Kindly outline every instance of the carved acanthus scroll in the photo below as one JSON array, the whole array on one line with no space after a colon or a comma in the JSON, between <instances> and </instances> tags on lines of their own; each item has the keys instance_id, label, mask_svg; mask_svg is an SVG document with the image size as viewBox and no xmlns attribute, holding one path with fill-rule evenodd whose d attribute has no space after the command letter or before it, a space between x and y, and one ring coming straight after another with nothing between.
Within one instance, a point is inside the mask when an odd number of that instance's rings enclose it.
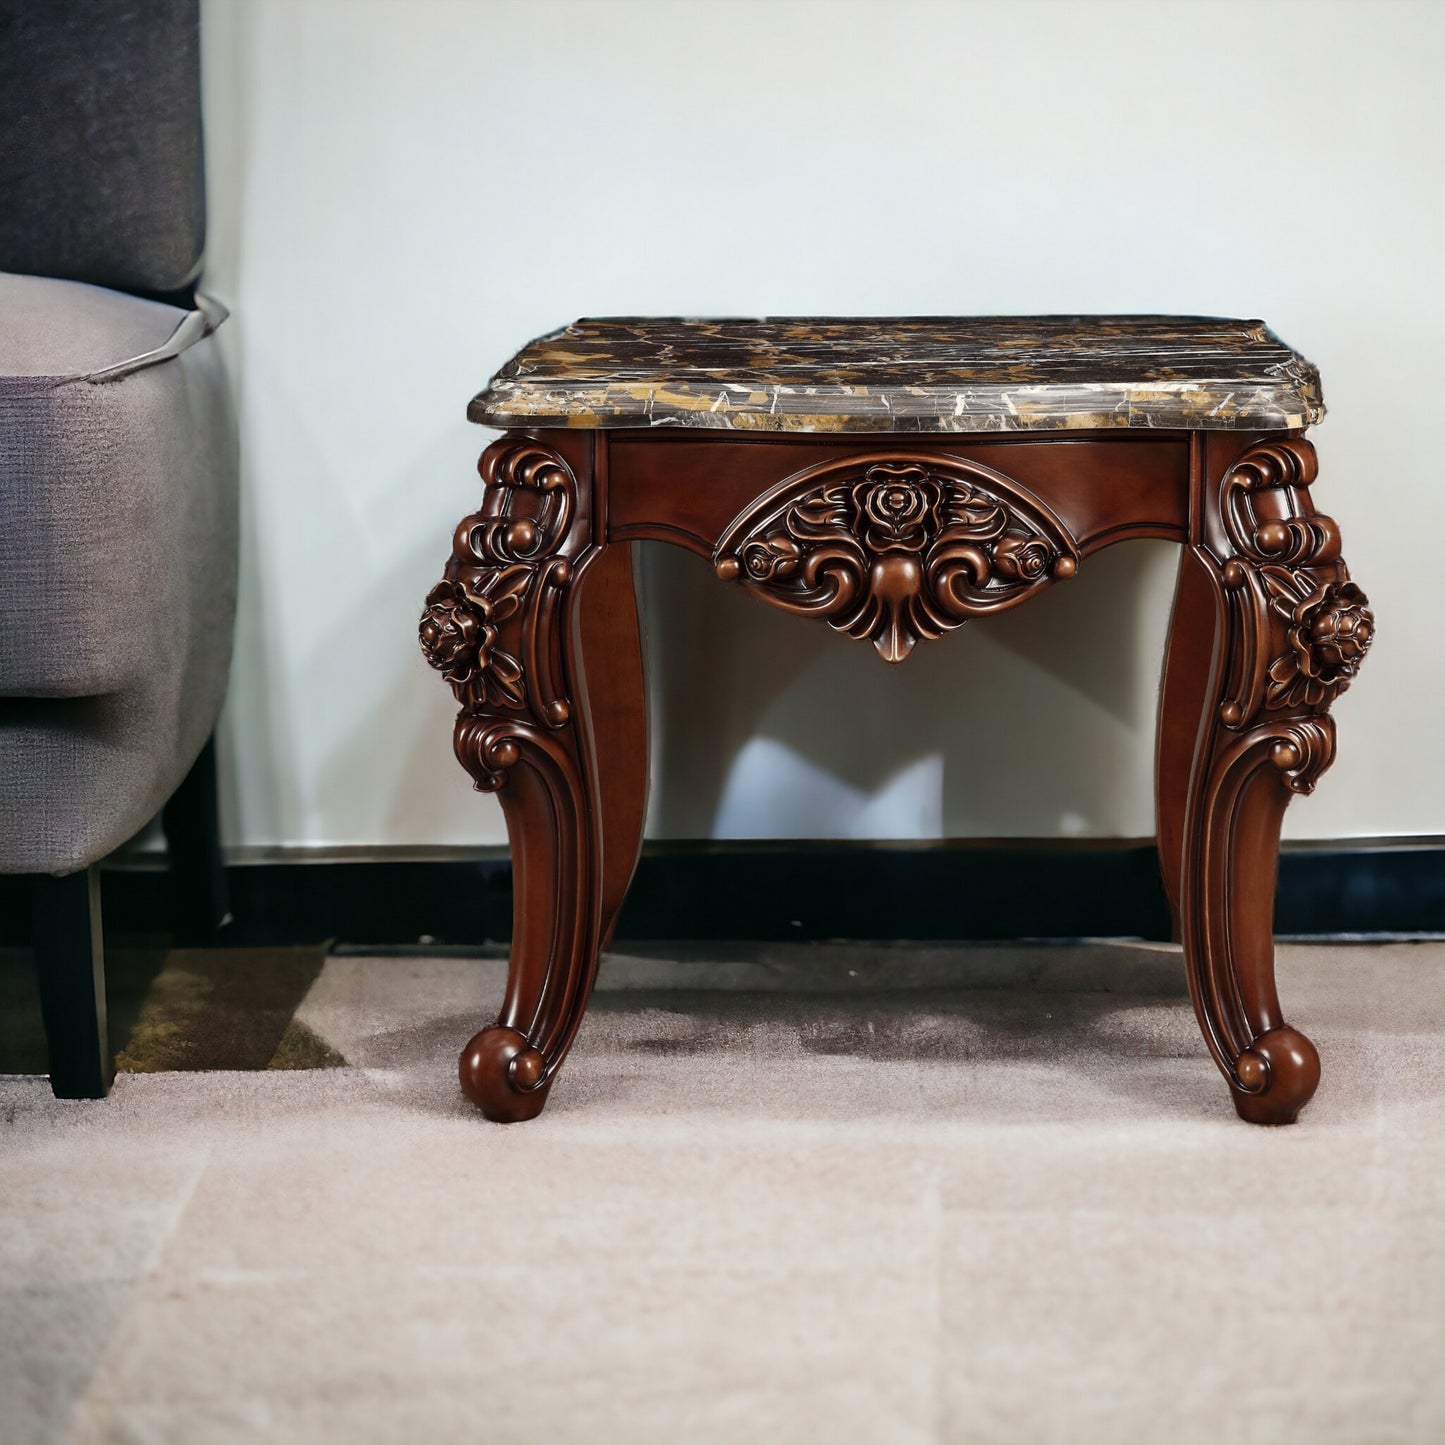
<instances>
[{"instance_id":1,"label":"carved acanthus scroll","mask_svg":"<svg viewBox=\"0 0 1445 1445\"><path fill-rule=\"evenodd\" d=\"M902 662L920 639L935 639L973 617L1016 604L1052 578L1071 577L1077 569L1078 550L1061 523L1043 505L1001 474L958 458L893 453L830 461L787 479L743 512L726 530L713 553L717 573L787 611L823 618L836 630L870 641L887 662Z\"/></svg>"}]
</instances>

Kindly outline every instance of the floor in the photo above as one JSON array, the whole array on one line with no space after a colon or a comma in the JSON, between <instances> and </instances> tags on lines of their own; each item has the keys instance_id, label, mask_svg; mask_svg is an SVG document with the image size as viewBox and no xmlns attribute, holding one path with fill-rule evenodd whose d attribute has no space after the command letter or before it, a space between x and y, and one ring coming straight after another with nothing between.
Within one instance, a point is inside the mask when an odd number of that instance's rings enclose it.
<instances>
[{"instance_id":1,"label":"floor","mask_svg":"<svg viewBox=\"0 0 1445 1445\"><path fill-rule=\"evenodd\" d=\"M1281 991L1326 1062L1321 1091L1296 1127L1272 1131L1239 1124L1193 1024L1176 950L1157 945L928 949L851 946L663 950L610 957L574 1057L539 1121L490 1126L459 1099L454 1055L501 992L498 959L330 957L295 1011L318 1066L123 1074L107 1103L56 1103L42 1079L0 1078L0 1441L31 1442L668 1442L1261 1442L1440 1442L1445 1424L1445 943L1282 947Z\"/></svg>"}]
</instances>

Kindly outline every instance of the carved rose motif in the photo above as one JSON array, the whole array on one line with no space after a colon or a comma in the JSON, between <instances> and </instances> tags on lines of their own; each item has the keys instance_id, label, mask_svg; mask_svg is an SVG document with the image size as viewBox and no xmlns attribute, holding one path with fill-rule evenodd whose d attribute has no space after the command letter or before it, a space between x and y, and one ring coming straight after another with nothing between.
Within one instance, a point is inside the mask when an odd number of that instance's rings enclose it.
<instances>
[{"instance_id":1,"label":"carved rose motif","mask_svg":"<svg viewBox=\"0 0 1445 1445\"><path fill-rule=\"evenodd\" d=\"M748 544L741 554L742 565L750 577L761 582L788 576L795 570L801 557L801 549L797 542L785 532L780 531Z\"/></svg>"},{"instance_id":2,"label":"carved rose motif","mask_svg":"<svg viewBox=\"0 0 1445 1445\"><path fill-rule=\"evenodd\" d=\"M999 574L1027 581L1032 581L1043 577L1049 569L1053 556L1052 548L1041 538L1010 532L1000 539L994 550L994 562Z\"/></svg>"},{"instance_id":3,"label":"carved rose motif","mask_svg":"<svg viewBox=\"0 0 1445 1445\"><path fill-rule=\"evenodd\" d=\"M854 503L863 522L865 544L874 551L900 550L918 552L923 550L937 528L936 511L941 495L940 486L918 467L895 469L880 465L871 468L853 490Z\"/></svg>"},{"instance_id":4,"label":"carved rose motif","mask_svg":"<svg viewBox=\"0 0 1445 1445\"><path fill-rule=\"evenodd\" d=\"M1361 589L1351 581L1329 590L1310 616L1308 633L1311 651L1320 674L1337 677L1353 679L1373 637L1373 614Z\"/></svg>"},{"instance_id":5,"label":"carved rose motif","mask_svg":"<svg viewBox=\"0 0 1445 1445\"><path fill-rule=\"evenodd\" d=\"M1276 575L1266 578L1278 609L1290 622L1288 633L1289 650L1274 661L1269 672L1268 704L1273 707L1315 705L1348 688L1374 636L1374 618L1362 590L1351 581L1314 583L1306 574L1284 573L1287 583L1277 574L1284 569L1267 569Z\"/></svg>"},{"instance_id":6,"label":"carved rose motif","mask_svg":"<svg viewBox=\"0 0 1445 1445\"><path fill-rule=\"evenodd\" d=\"M419 627L419 640L429 663L443 672L461 702L475 704L486 702L521 708L525 703L520 662L497 646L497 623L514 612L530 577L530 568L514 567L488 573L477 586L469 588L463 581L447 579L437 584L428 595Z\"/></svg>"},{"instance_id":7,"label":"carved rose motif","mask_svg":"<svg viewBox=\"0 0 1445 1445\"><path fill-rule=\"evenodd\" d=\"M419 627L420 642L429 664L443 672L450 681L456 668L468 676L482 639L483 623L477 612L469 605L460 587L444 580L429 593Z\"/></svg>"}]
</instances>

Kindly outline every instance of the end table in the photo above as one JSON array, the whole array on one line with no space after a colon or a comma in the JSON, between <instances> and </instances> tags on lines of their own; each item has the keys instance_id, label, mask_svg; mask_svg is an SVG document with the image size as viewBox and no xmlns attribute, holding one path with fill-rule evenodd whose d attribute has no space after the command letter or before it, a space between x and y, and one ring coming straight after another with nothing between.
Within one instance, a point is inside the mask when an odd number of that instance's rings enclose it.
<instances>
[{"instance_id":1,"label":"end table","mask_svg":"<svg viewBox=\"0 0 1445 1445\"><path fill-rule=\"evenodd\" d=\"M708 560L720 582L872 645L886 663L902 663L915 647L1072 577L1091 554L1125 537L1167 538L1183 548L1164 667L1156 759L1158 853L1200 1027L1241 1117L1254 1123L1292 1123L1319 1082L1316 1048L1284 1019L1274 983L1272 926L1280 824L1288 801L1312 790L1335 752L1330 705L1353 679L1374 632L1371 610L1341 561L1338 526L1312 506L1316 454L1303 432L1324 414L1316 370L1256 320L1127 316L1101 317L581 321L525 346L470 405L471 420L504 432L481 456L482 506L457 526L444 579L429 594L420 628L422 648L456 693L455 753L479 789L500 794L514 855L515 919L507 990L500 1016L464 1049L461 1085L489 1118L510 1122L538 1115L574 1038L641 847L649 775L643 661L631 542L672 541Z\"/></svg>"}]
</instances>

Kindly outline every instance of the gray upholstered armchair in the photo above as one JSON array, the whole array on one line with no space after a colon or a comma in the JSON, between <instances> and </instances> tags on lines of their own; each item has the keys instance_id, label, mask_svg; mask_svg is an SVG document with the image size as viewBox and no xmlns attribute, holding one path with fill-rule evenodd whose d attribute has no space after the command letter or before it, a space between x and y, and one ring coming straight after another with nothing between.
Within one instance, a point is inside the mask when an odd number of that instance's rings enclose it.
<instances>
[{"instance_id":1,"label":"gray upholstered armchair","mask_svg":"<svg viewBox=\"0 0 1445 1445\"><path fill-rule=\"evenodd\" d=\"M195 932L214 925L224 904L215 825L213 733L230 661L236 575L237 446L230 394L213 333L225 311L195 296L204 238L197 0L0 0L0 873L33 875L33 933L55 1093L67 1097L99 1097L110 1082L96 865L164 808L173 867L185 885Z\"/></svg>"}]
</instances>

